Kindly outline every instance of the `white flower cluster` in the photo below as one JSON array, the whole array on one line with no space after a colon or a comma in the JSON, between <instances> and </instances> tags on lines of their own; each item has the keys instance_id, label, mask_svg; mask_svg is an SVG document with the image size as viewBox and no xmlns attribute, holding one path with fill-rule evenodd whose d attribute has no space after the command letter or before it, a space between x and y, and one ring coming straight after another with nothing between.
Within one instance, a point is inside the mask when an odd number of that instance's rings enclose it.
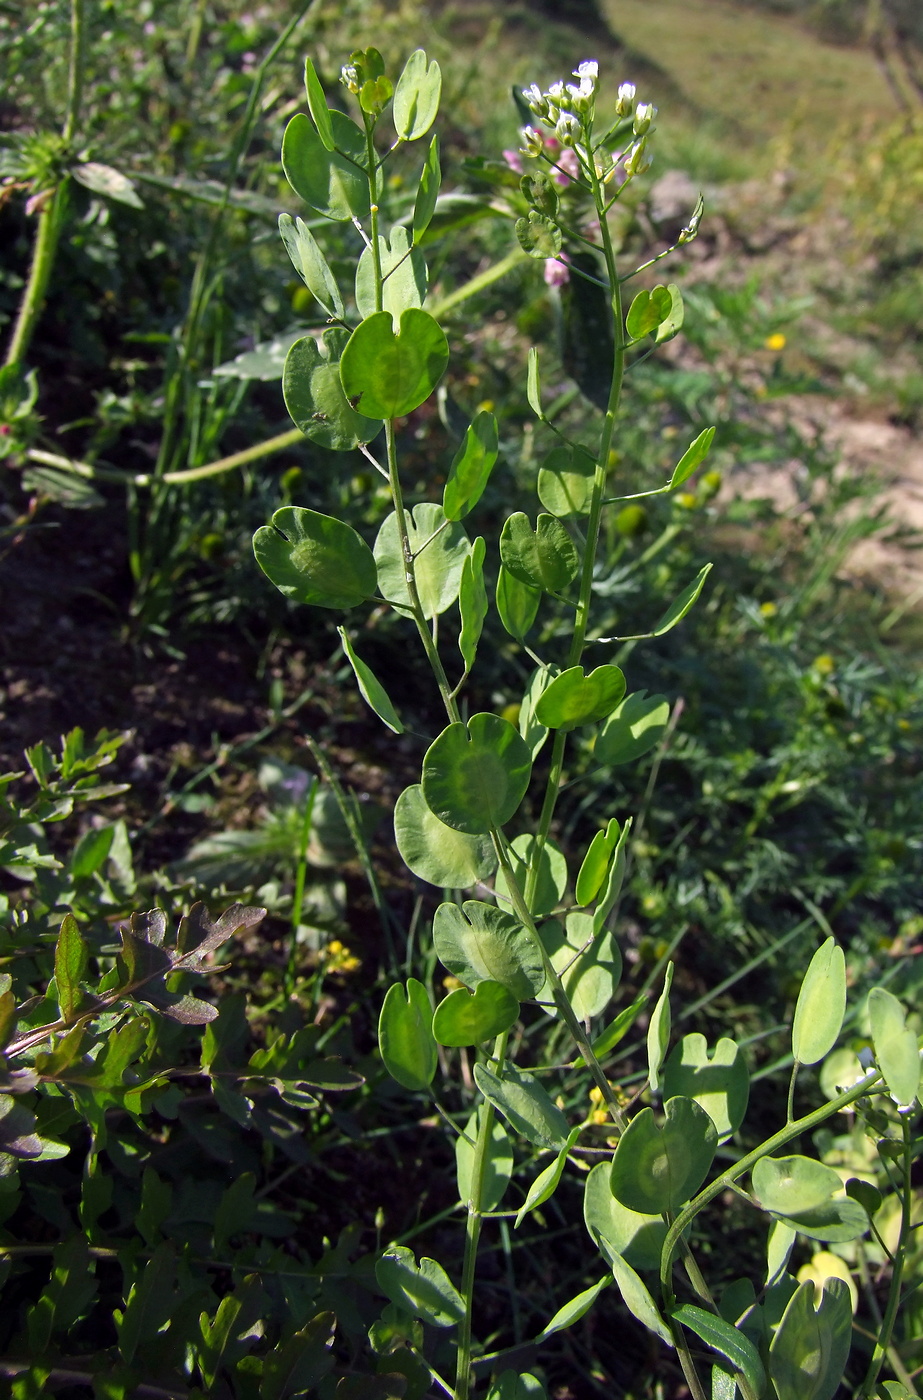
<instances>
[{"instance_id":1,"label":"white flower cluster","mask_svg":"<svg viewBox=\"0 0 923 1400\"><path fill-rule=\"evenodd\" d=\"M573 77L578 79L578 83L557 81L544 93L536 83L523 91L523 95L533 114L554 131L556 137L562 146L575 147L582 133L583 120L592 116L598 82L598 62L586 59L573 72Z\"/></svg>"},{"instance_id":2,"label":"white flower cluster","mask_svg":"<svg viewBox=\"0 0 923 1400\"><path fill-rule=\"evenodd\" d=\"M356 95L360 92L360 83L358 71L355 65L351 64L346 64L341 67L340 81L351 94Z\"/></svg>"},{"instance_id":3,"label":"white flower cluster","mask_svg":"<svg viewBox=\"0 0 923 1400\"><path fill-rule=\"evenodd\" d=\"M594 108L598 83L598 62L587 59L572 72L578 83L555 81L544 93L536 83L523 90L523 95L533 115L553 133L560 147L574 149L578 147ZM620 119L632 118L634 144L620 159L621 167L629 178L648 169L651 162L646 152L647 136L658 111L653 104L636 102L636 85L626 82L619 86L615 112ZM531 156L539 156L545 147L546 138L542 130L527 125L522 131L522 153ZM607 161L607 175L612 175L612 163Z\"/></svg>"}]
</instances>

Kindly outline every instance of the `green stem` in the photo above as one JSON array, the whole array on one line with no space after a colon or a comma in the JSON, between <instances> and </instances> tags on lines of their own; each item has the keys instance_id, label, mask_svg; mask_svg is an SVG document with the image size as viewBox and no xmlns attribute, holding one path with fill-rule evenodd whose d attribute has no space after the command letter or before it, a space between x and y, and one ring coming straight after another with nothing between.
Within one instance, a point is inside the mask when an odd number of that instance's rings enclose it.
<instances>
[{"instance_id":1,"label":"green stem","mask_svg":"<svg viewBox=\"0 0 923 1400\"><path fill-rule=\"evenodd\" d=\"M394 420L385 420L389 481L395 512L404 563L405 583L409 594L412 616L427 657L437 682L450 724L458 721L460 717L456 699L439 655L437 646L427 625L416 582L414 557L410 541L397 461Z\"/></svg>"},{"instance_id":2,"label":"green stem","mask_svg":"<svg viewBox=\"0 0 923 1400\"><path fill-rule=\"evenodd\" d=\"M82 101L85 60L86 33L84 0L71 0L71 40L66 118L62 134L65 143L69 145L73 142L79 129Z\"/></svg>"},{"instance_id":3,"label":"green stem","mask_svg":"<svg viewBox=\"0 0 923 1400\"><path fill-rule=\"evenodd\" d=\"M903 1266L912 1227L912 1210L914 1202L911 1179L912 1147L909 1112L901 1113L901 1123L904 1149L900 1231L893 1257L891 1278L887 1304L879 1333L866 1375L857 1394L857 1400L865 1400L871 1396L882 1366L890 1350L892 1333L899 1313Z\"/></svg>"},{"instance_id":4,"label":"green stem","mask_svg":"<svg viewBox=\"0 0 923 1400\"><path fill-rule=\"evenodd\" d=\"M479 1114L478 1134L471 1176L466 1225L461 1293L464 1303L464 1316L459 1325L456 1368L455 1400L469 1400L471 1380L472 1315L476 1261L483 1216L483 1192L495 1111L492 1105L485 1101ZM501 1072L509 1032L505 1032L496 1039L492 1058L496 1061L497 1073Z\"/></svg>"},{"instance_id":5,"label":"green stem","mask_svg":"<svg viewBox=\"0 0 923 1400\"><path fill-rule=\"evenodd\" d=\"M67 179L58 186L40 213L28 279L20 305L15 326L5 359L5 366L21 363L25 359L39 318L42 312L63 223L68 198Z\"/></svg>"},{"instance_id":6,"label":"green stem","mask_svg":"<svg viewBox=\"0 0 923 1400\"><path fill-rule=\"evenodd\" d=\"M512 904L520 921L531 935L542 962L555 1005L563 1021L579 1049L619 1131L623 1133L627 1125L615 1094L604 1073L587 1034L574 1012L560 978L548 956L511 864L502 832L494 830L491 834L498 860L503 870Z\"/></svg>"},{"instance_id":7,"label":"green stem","mask_svg":"<svg viewBox=\"0 0 923 1400\"><path fill-rule=\"evenodd\" d=\"M621 292L611 237L604 211L603 193L590 156L591 176L611 293L610 301L613 323L614 361L607 407L597 454L574 628L566 664L569 669L579 664L583 653L589 622L593 579L608 472L608 465L624 376L624 347L622 341L622 313ZM532 903L542 854L549 835L560 787L566 743L566 733L560 730L555 733L550 769L526 892L526 901Z\"/></svg>"},{"instance_id":8,"label":"green stem","mask_svg":"<svg viewBox=\"0 0 923 1400\"><path fill-rule=\"evenodd\" d=\"M668 1310L673 1304L672 1265L676 1249L687 1228L702 1209L748 1171L762 1158L771 1154L802 1134L809 1132L857 1100L868 1095L870 1090L882 1077L878 1070L869 1073L855 1086L801 1119L788 1123L785 1127L740 1159L734 1166L712 1182L683 1208L669 1228L661 1253L660 1279L665 1304Z\"/></svg>"},{"instance_id":9,"label":"green stem","mask_svg":"<svg viewBox=\"0 0 923 1400\"><path fill-rule=\"evenodd\" d=\"M300 926L307 870L307 853L310 837L314 805L319 783L313 778L305 800L305 807L299 837L298 861L293 896L288 957L284 977L284 989L286 996L291 996L294 989L298 950L298 933Z\"/></svg>"}]
</instances>

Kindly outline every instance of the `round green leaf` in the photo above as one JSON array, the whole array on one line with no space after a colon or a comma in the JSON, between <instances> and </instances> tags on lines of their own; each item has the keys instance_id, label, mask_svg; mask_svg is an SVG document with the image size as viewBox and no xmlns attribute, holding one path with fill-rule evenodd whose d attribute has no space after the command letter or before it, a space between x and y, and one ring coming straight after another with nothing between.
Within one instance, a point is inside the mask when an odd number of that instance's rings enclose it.
<instances>
[{"instance_id":1,"label":"round green leaf","mask_svg":"<svg viewBox=\"0 0 923 1400\"><path fill-rule=\"evenodd\" d=\"M432 813L426 804L421 785L414 785L402 792L395 805L394 818L395 835L398 849L406 865L418 877L442 888L465 889L490 876L496 866L496 856L489 836L472 837L447 826Z\"/></svg>"},{"instance_id":2,"label":"round green leaf","mask_svg":"<svg viewBox=\"0 0 923 1400\"><path fill-rule=\"evenodd\" d=\"M407 141L419 139L430 129L438 111L441 92L441 72L438 63L434 61L428 64L425 51L420 48L411 54L406 63L395 88L392 111L395 128L399 137Z\"/></svg>"},{"instance_id":3,"label":"round green leaf","mask_svg":"<svg viewBox=\"0 0 923 1400\"><path fill-rule=\"evenodd\" d=\"M358 413L350 405L343 391L339 371L339 359L348 338L348 333L340 328L326 331L321 339L311 336L296 341L288 351L283 370L283 395L287 410L298 428L309 438L332 450L347 451L372 440L381 430L381 422Z\"/></svg>"},{"instance_id":4,"label":"round green leaf","mask_svg":"<svg viewBox=\"0 0 923 1400\"><path fill-rule=\"evenodd\" d=\"M458 596L465 561L470 551L470 544L462 526L454 522L447 525L442 509L434 503L422 503L404 513L409 545L414 557L414 575L424 616L430 620L448 609ZM396 513L392 512L381 525L374 547L380 593L391 603L409 609L411 600L406 581L406 570Z\"/></svg>"},{"instance_id":5,"label":"round green leaf","mask_svg":"<svg viewBox=\"0 0 923 1400\"><path fill-rule=\"evenodd\" d=\"M553 449L546 457L539 471L537 487L539 499L546 510L556 517L585 514L589 512L595 475L595 464L591 455L580 447L560 446Z\"/></svg>"},{"instance_id":6,"label":"round green leaf","mask_svg":"<svg viewBox=\"0 0 923 1400\"><path fill-rule=\"evenodd\" d=\"M760 1159L752 1171L753 1190L764 1209L810 1238L828 1242L843 1242L857 1238L869 1229L869 1220L859 1201L843 1197L843 1182L834 1169L807 1157L796 1156Z\"/></svg>"},{"instance_id":7,"label":"round green leaf","mask_svg":"<svg viewBox=\"0 0 923 1400\"><path fill-rule=\"evenodd\" d=\"M479 1090L507 1120L515 1130L539 1147L560 1147L568 1137L567 1121L535 1076L508 1063L504 1065L502 1076L498 1076L485 1065L479 1063L474 1066L474 1078Z\"/></svg>"},{"instance_id":8,"label":"round green leaf","mask_svg":"<svg viewBox=\"0 0 923 1400\"><path fill-rule=\"evenodd\" d=\"M291 186L304 201L324 216L337 221L368 218L369 212L369 187L367 175L355 164L358 153L352 131L359 131L345 115L334 111L330 113L334 141L340 149L348 149L349 159L327 149L309 117L300 113L292 118L285 130L282 149L283 170ZM366 159L363 142L362 160Z\"/></svg>"},{"instance_id":9,"label":"round green leaf","mask_svg":"<svg viewBox=\"0 0 923 1400\"><path fill-rule=\"evenodd\" d=\"M663 1094L669 1098L679 1095L693 1099L709 1114L721 1139L735 1132L744 1118L749 1096L749 1073L740 1048L733 1040L726 1038L719 1040L710 1056L705 1035L692 1033L685 1036L674 1048L663 1068Z\"/></svg>"},{"instance_id":10,"label":"round green leaf","mask_svg":"<svg viewBox=\"0 0 923 1400\"><path fill-rule=\"evenodd\" d=\"M677 1097L666 1101L664 1126L657 1126L652 1109L646 1108L636 1115L619 1141L611 1166L610 1187L615 1198L628 1208L644 1214L660 1214L678 1209L693 1196L702 1184L714 1158L717 1145L717 1133L709 1115L690 1098Z\"/></svg>"},{"instance_id":11,"label":"round green leaf","mask_svg":"<svg viewBox=\"0 0 923 1400\"><path fill-rule=\"evenodd\" d=\"M377 574L373 553L352 527L338 520L301 507L285 506L274 512L271 524L256 531L253 542L255 558L262 570L281 592L293 601L331 608L350 609L375 593Z\"/></svg>"},{"instance_id":12,"label":"round green leaf","mask_svg":"<svg viewBox=\"0 0 923 1400\"><path fill-rule=\"evenodd\" d=\"M541 695L535 710L536 719L544 726L566 732L582 725L596 722L605 718L616 708L624 695L626 687L624 675L618 666L602 664L586 677L582 666L571 667L553 679Z\"/></svg>"},{"instance_id":13,"label":"round green leaf","mask_svg":"<svg viewBox=\"0 0 923 1400\"><path fill-rule=\"evenodd\" d=\"M868 997L868 1008L876 1059L891 1093L899 1105L906 1107L911 1105L919 1092L921 1075L920 1051L915 1033L906 1023L904 1010L897 998L883 988L873 988Z\"/></svg>"},{"instance_id":14,"label":"round green leaf","mask_svg":"<svg viewBox=\"0 0 923 1400\"><path fill-rule=\"evenodd\" d=\"M560 593L573 581L579 570L579 558L575 547L564 526L553 515L539 514L536 530L532 530L527 516L520 511L507 518L501 534L500 550L503 567L515 578L526 585L551 593Z\"/></svg>"},{"instance_id":15,"label":"round green leaf","mask_svg":"<svg viewBox=\"0 0 923 1400\"><path fill-rule=\"evenodd\" d=\"M461 906L445 902L437 909L433 924L433 938L436 954L448 971L472 988L485 981L496 982L505 988L520 1002L531 999L543 985L545 976L541 955L528 932L514 919L494 906L470 899Z\"/></svg>"},{"instance_id":16,"label":"round green leaf","mask_svg":"<svg viewBox=\"0 0 923 1400\"><path fill-rule=\"evenodd\" d=\"M666 730L670 709L668 701L661 695L648 696L644 690L629 695L608 718L600 732L595 745L594 756L599 762L614 765L632 762L646 753L658 743Z\"/></svg>"},{"instance_id":17,"label":"round green leaf","mask_svg":"<svg viewBox=\"0 0 923 1400\"><path fill-rule=\"evenodd\" d=\"M340 367L342 384L348 399L366 415L382 419L398 417L409 413L425 401L436 387L448 364L449 346L443 331L433 317L423 310L411 308L402 312L399 332L395 335L391 313L384 311L371 315L356 328L343 352Z\"/></svg>"},{"instance_id":18,"label":"round green leaf","mask_svg":"<svg viewBox=\"0 0 923 1400\"><path fill-rule=\"evenodd\" d=\"M614 1198L610 1186L610 1163L601 1161L588 1173L584 1194L584 1218L588 1231L595 1242L601 1236L636 1269L657 1269L668 1226L661 1216L633 1211Z\"/></svg>"},{"instance_id":19,"label":"round green leaf","mask_svg":"<svg viewBox=\"0 0 923 1400\"><path fill-rule=\"evenodd\" d=\"M538 866L538 872L530 912L537 918L543 917L551 912L563 899L567 883L567 865L565 855L552 840L546 840ZM523 834L514 840L511 847L511 865L520 890L524 890L528 873L533 863L537 839L529 834ZM495 888L499 901L509 901L509 887L502 867L496 874Z\"/></svg>"},{"instance_id":20,"label":"round green leaf","mask_svg":"<svg viewBox=\"0 0 923 1400\"><path fill-rule=\"evenodd\" d=\"M391 313L394 323L398 324L403 310L421 307L427 291L428 272L424 256L419 249L410 245L407 228L402 225L395 225L391 233L390 242L379 234L379 255L383 280L382 309ZM359 260L356 273L355 290L357 309L364 319L376 314L376 274L374 257L371 247L366 247Z\"/></svg>"},{"instance_id":21,"label":"round green leaf","mask_svg":"<svg viewBox=\"0 0 923 1400\"><path fill-rule=\"evenodd\" d=\"M523 250L531 257L545 259L558 257L562 247L562 234L560 229L551 217L533 208L529 211L528 216L517 219L515 226L515 233Z\"/></svg>"},{"instance_id":22,"label":"round green leaf","mask_svg":"<svg viewBox=\"0 0 923 1400\"><path fill-rule=\"evenodd\" d=\"M426 986L412 978L407 981L406 992L401 984L393 984L386 994L379 1021L379 1046L383 1062L390 1075L405 1088L415 1091L427 1090L435 1074L438 1062L436 1044L432 1031L432 1008Z\"/></svg>"},{"instance_id":23,"label":"round green leaf","mask_svg":"<svg viewBox=\"0 0 923 1400\"><path fill-rule=\"evenodd\" d=\"M633 299L626 318L626 326L631 340L642 339L655 330L670 317L673 310L673 296L666 286L661 285L649 290L639 291Z\"/></svg>"},{"instance_id":24,"label":"round green leaf","mask_svg":"<svg viewBox=\"0 0 923 1400\"><path fill-rule=\"evenodd\" d=\"M439 1044L450 1047L475 1046L508 1030L519 1017L520 1004L508 989L493 981L481 981L475 987L472 993L461 987L450 993L437 1007L433 1020L433 1033Z\"/></svg>"},{"instance_id":25,"label":"round green leaf","mask_svg":"<svg viewBox=\"0 0 923 1400\"><path fill-rule=\"evenodd\" d=\"M822 1292L815 1304L815 1283L810 1280L805 1281L792 1296L773 1337L769 1353L769 1370L778 1400L832 1400L842 1378L852 1345L853 1319L848 1285L843 1279L833 1278L826 1281Z\"/></svg>"},{"instance_id":26,"label":"round green leaf","mask_svg":"<svg viewBox=\"0 0 923 1400\"><path fill-rule=\"evenodd\" d=\"M793 1020L792 1041L794 1059L802 1064L811 1065L822 1059L833 1047L841 1029L846 1007L846 977L844 952L830 936L814 954L800 989Z\"/></svg>"},{"instance_id":27,"label":"round green leaf","mask_svg":"<svg viewBox=\"0 0 923 1400\"><path fill-rule=\"evenodd\" d=\"M392 1244L375 1266L375 1275L378 1286L394 1305L437 1327L448 1327L460 1322L465 1314L464 1302L441 1265L429 1258L422 1258L418 1267L410 1248Z\"/></svg>"},{"instance_id":28,"label":"round green leaf","mask_svg":"<svg viewBox=\"0 0 923 1400\"><path fill-rule=\"evenodd\" d=\"M437 817L448 825L472 835L486 834L510 820L518 808L527 789L531 772L531 757L527 746L513 725L503 718L490 713L473 715L466 725L459 722L448 726L429 748L424 758L422 784L427 804Z\"/></svg>"},{"instance_id":29,"label":"round green leaf","mask_svg":"<svg viewBox=\"0 0 923 1400\"><path fill-rule=\"evenodd\" d=\"M558 920L551 920L542 927L542 941L554 967L561 977L565 991L578 1018L587 1021L602 1013L611 1001L619 984L622 968L621 954L611 933L595 933L593 916L577 912L567 914L564 929ZM540 994L540 1000L551 1002L551 989L546 986Z\"/></svg>"},{"instance_id":30,"label":"round green leaf","mask_svg":"<svg viewBox=\"0 0 923 1400\"><path fill-rule=\"evenodd\" d=\"M506 1130L501 1122L494 1116L487 1152L480 1205L481 1211L492 1211L498 1208L511 1178L514 1164L513 1150ZM483 1104L468 1120L461 1135L457 1138L455 1147L457 1184L460 1199L466 1206L470 1198L475 1152L475 1143L478 1131L480 1114L487 1109Z\"/></svg>"},{"instance_id":31,"label":"round green leaf","mask_svg":"<svg viewBox=\"0 0 923 1400\"><path fill-rule=\"evenodd\" d=\"M833 1168L800 1154L786 1157L763 1157L754 1166L752 1174L753 1190L764 1209L778 1215L789 1217L800 1215L827 1204L831 1198L841 1192L843 1183L839 1175Z\"/></svg>"}]
</instances>

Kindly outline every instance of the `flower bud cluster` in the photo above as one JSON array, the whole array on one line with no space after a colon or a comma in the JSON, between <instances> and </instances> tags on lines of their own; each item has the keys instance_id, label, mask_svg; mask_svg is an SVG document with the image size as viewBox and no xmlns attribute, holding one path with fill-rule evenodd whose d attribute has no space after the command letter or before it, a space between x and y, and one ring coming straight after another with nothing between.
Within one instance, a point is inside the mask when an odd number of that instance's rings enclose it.
<instances>
[{"instance_id":1,"label":"flower bud cluster","mask_svg":"<svg viewBox=\"0 0 923 1400\"><path fill-rule=\"evenodd\" d=\"M575 144L572 140L566 141L558 128L563 117L571 118L564 125L564 132L570 132L575 126L579 132L583 120L592 117L598 83L598 63L594 60L585 60L572 72L578 83L559 81L552 83L545 93L535 83L523 91L523 95L533 115L550 127L554 127L562 144Z\"/></svg>"}]
</instances>

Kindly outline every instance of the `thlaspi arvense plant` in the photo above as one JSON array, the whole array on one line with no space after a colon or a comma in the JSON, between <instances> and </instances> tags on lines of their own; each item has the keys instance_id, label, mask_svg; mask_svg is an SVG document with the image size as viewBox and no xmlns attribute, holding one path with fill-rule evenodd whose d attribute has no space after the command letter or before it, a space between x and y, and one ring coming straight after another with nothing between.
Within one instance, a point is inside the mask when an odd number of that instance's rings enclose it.
<instances>
[{"instance_id":1,"label":"thlaspi arvense plant","mask_svg":"<svg viewBox=\"0 0 923 1400\"><path fill-rule=\"evenodd\" d=\"M377 49L353 53L341 73L359 120L330 105L312 61L306 63L307 112L293 117L284 136L283 165L291 186L314 212L360 230L363 246L347 296L305 222L282 215L281 232L288 255L329 322L291 347L282 383L289 413L308 438L334 453L359 450L388 484L392 508L371 545L346 523L305 506L285 505L254 538L255 557L270 580L291 600L341 612L343 649L364 700L396 735L404 725L384 685L362 658L348 622L356 610L388 604L407 621L428 662L447 722L423 755L420 780L401 793L393 818L398 849L413 875L446 893L432 920L432 947L455 986L434 1009L425 983L413 977L387 990L378 1037L384 1066L409 1093L431 1096L457 1136L457 1185L466 1228L460 1278L401 1243L383 1250L375 1276L388 1305L369 1335L380 1373L400 1373L399 1393L469 1399L487 1376L487 1400L547 1395L537 1376L479 1358L472 1317L484 1219L526 1216L550 1199L571 1162L585 1175L584 1219L605 1266L598 1282L561 1304L536 1341L577 1323L613 1283L628 1311L677 1356L692 1396L831 1400L851 1359L853 1325L849 1286L834 1268L816 1297L814 1278L796 1279L786 1266L798 1239L838 1246L873 1234L885 1252L890 1282L856 1395L871 1396L887 1363L891 1398L913 1394L913 1381L891 1341L912 1225L911 1162L918 1151L920 1047L898 999L880 986L867 999L868 1063L837 1061L826 1075L827 1101L800 1119L793 1114L799 1068L827 1062L845 1024L847 979L843 952L830 937L815 952L800 990L792 1028L792 1085L786 1122L748 1152L737 1146L751 1088L743 1049L729 1037L710 1047L699 1032L671 1044L671 962L653 1009L638 994L612 1019L623 964L613 919L630 855L631 817L604 811L581 861L570 864L552 835L570 745L592 746L597 767L637 761L661 743L671 718L666 698L629 691L619 648L665 634L682 621L704 590L709 566L622 636L600 636L592 618L603 513L640 497L677 491L707 458L716 429L708 427L683 452L668 482L648 492L631 492L611 478L626 370L680 332L683 300L676 285L647 283L628 300L624 286L673 249L625 273L617 262L609 215L632 181L647 168L656 110L623 83L607 123L597 119L598 65L582 62L569 81L522 92L522 212L514 231L524 252L545 262L547 281L569 280L583 316L583 343L572 340L565 360L588 404L579 440L561 432L543 400L538 352L529 352L527 398L548 447L535 483L541 512L509 514L493 544L466 532L499 456L498 422L484 407L462 435L439 500L408 501L395 424L432 396L450 363L447 335L427 306L428 272L422 244L440 200L439 67L418 49L393 82ZM738 1279L716 1298L696 1254L702 1211L730 1191L745 1198L766 1229L764 1277ZM552 1074L589 1073L611 1120L612 1153L580 1143L587 1123L568 1121L546 1067L522 1068L517 1025L546 1014L566 1029L573 1051ZM462 708L490 610L533 667L517 717ZM861 1116L879 1147L881 1188L797 1151L807 1136L847 1109ZM606 1062L640 1016L647 1016L645 1106L610 1082ZM387 164L406 143L426 142L412 207L388 225ZM451 1067L455 1050L472 1056L476 1103L456 1120L433 1090L440 1062ZM550 1156L517 1209L502 1210L517 1139ZM900 1221L896 1249L884 1242L875 1221L885 1193L897 1198ZM454 1375L445 1372L446 1347L425 1345L422 1324L454 1339ZM568 619L529 642L539 613ZM695 238L703 208L699 201L677 243Z\"/></svg>"}]
</instances>

